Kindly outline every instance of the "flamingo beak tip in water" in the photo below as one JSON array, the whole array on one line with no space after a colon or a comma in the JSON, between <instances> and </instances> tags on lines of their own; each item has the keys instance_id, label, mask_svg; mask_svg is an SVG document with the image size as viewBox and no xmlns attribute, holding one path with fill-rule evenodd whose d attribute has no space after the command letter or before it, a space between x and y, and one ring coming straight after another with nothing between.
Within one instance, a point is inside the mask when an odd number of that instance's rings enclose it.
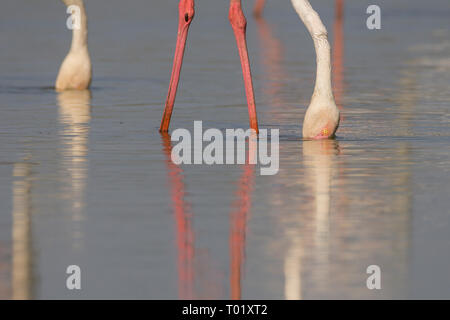
<instances>
[{"instance_id":1,"label":"flamingo beak tip in water","mask_svg":"<svg viewBox=\"0 0 450 320\"><path fill-rule=\"evenodd\" d=\"M328 127L324 127L320 132L320 133L313 138L313 140L332 139L335 138L335 132L337 128L333 130L334 129L328 129Z\"/></svg>"},{"instance_id":2,"label":"flamingo beak tip in water","mask_svg":"<svg viewBox=\"0 0 450 320\"><path fill-rule=\"evenodd\" d=\"M315 95L305 114L303 125L303 139L309 139L316 140L334 138L340 122L340 112L335 104L332 96L318 97Z\"/></svg>"},{"instance_id":3,"label":"flamingo beak tip in water","mask_svg":"<svg viewBox=\"0 0 450 320\"><path fill-rule=\"evenodd\" d=\"M314 138L315 140L324 139L331 139L335 138L335 134L339 126L340 118L340 116L339 111L327 124L327 125L322 128L319 133Z\"/></svg>"}]
</instances>

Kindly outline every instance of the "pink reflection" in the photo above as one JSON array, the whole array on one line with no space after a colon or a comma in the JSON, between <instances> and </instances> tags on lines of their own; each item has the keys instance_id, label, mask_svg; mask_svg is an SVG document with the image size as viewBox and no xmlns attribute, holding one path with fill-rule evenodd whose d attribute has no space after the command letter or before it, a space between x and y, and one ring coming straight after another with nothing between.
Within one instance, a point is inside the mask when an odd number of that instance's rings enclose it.
<instances>
[{"instance_id":1,"label":"pink reflection","mask_svg":"<svg viewBox=\"0 0 450 320\"><path fill-rule=\"evenodd\" d=\"M238 198L233 207L230 217L230 223L231 227L230 234L230 279L231 299L236 300L241 299L242 291L241 284L242 274L242 270L245 260L245 252L246 238L247 222L249 219L249 211L251 207L251 196L254 180L254 166L247 161L243 167L243 171L238 184L238 190L236 194ZM256 147L256 137L253 141L251 137L249 140L249 152L247 159L255 155Z\"/></svg>"},{"instance_id":2,"label":"pink reflection","mask_svg":"<svg viewBox=\"0 0 450 320\"><path fill-rule=\"evenodd\" d=\"M258 26L258 30L260 42L261 61L264 71L267 75L266 79L270 80L264 85L263 90L264 94L270 99L270 104L276 108L270 108L270 117L273 119L279 119L283 116L283 112L279 109L287 105L282 96L282 91L285 85L282 79L287 79L288 77L283 68L282 64L284 57L284 45L273 35L273 27L269 24L266 21L263 17L258 17L256 20Z\"/></svg>"},{"instance_id":3,"label":"pink reflection","mask_svg":"<svg viewBox=\"0 0 450 320\"><path fill-rule=\"evenodd\" d=\"M210 276L220 279L220 273L209 265L208 261L204 261L199 267L200 272L196 273L195 266L195 254L194 231L192 225L192 214L190 205L185 200L185 187L183 179L183 170L171 161L171 156L172 146L169 134L162 134L162 142L166 159L166 163L168 170L168 180L170 185L172 201L176 225L176 242L178 255L177 259L178 271L178 277L179 299L186 299L213 298L222 291L220 285L216 288L210 282L204 296L199 296L196 291L195 280L194 274L199 274L200 278L204 278ZM233 205L233 209L230 215L231 224L230 237L230 274L231 299L240 299L241 295L241 278L242 266L244 262L245 240L246 227L248 219L248 214L251 204L251 199L250 195L252 190L254 165L250 165L248 159L255 156L256 146L256 136L249 140L249 147L247 159L247 163L243 166L243 170L238 185L238 190L236 194L238 198ZM201 284L202 279L198 279Z\"/></svg>"},{"instance_id":4,"label":"pink reflection","mask_svg":"<svg viewBox=\"0 0 450 320\"><path fill-rule=\"evenodd\" d=\"M191 223L192 215L189 204L185 202L185 188L183 178L183 170L171 161L171 156L172 146L169 134L162 134L163 145L166 158L166 163L168 170L168 178L171 190L172 202L175 217L176 227L176 241L178 253L177 261L178 269L178 286L180 299L194 299L194 272L193 268L194 254L194 234Z\"/></svg>"}]
</instances>

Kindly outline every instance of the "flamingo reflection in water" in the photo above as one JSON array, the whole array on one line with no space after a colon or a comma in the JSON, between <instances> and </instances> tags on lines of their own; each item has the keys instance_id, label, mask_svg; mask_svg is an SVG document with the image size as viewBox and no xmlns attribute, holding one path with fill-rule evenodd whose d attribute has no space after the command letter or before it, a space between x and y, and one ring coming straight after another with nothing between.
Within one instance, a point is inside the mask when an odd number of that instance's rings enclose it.
<instances>
[{"instance_id":1,"label":"flamingo reflection in water","mask_svg":"<svg viewBox=\"0 0 450 320\"><path fill-rule=\"evenodd\" d=\"M90 90L67 90L58 93L57 101L59 106L59 121L61 126L62 160L62 171L61 173L64 178L67 193L71 195L68 205L72 230L71 234L73 239L72 243L75 249L81 249L83 246L84 236L83 229L86 218L86 192L88 172L88 165L87 161L89 136L91 115L91 94Z\"/></svg>"},{"instance_id":2,"label":"flamingo reflection in water","mask_svg":"<svg viewBox=\"0 0 450 320\"><path fill-rule=\"evenodd\" d=\"M162 139L163 151L166 156L166 163L176 226L176 243L178 255L177 259L178 271L178 286L180 299L209 298L219 298L223 288L216 288L210 283L207 284L208 288L203 297L197 290L197 284L203 280L195 278L196 256L194 231L192 225L192 220L193 216L191 207L185 200L186 191L183 179L183 169L172 162L171 157L172 146L169 134L162 133ZM250 157L255 157L256 145L256 137L254 136L249 138L249 147L247 161L243 166L243 170L238 184L237 201L233 204L230 216L230 238L229 242L230 248L230 295L232 299L240 299L242 294L242 289L241 285L242 277L242 270L245 259L245 247L247 223L251 204L251 195L253 183L254 167ZM205 277L205 274L219 275L220 273L216 270L205 270L200 277Z\"/></svg>"},{"instance_id":3,"label":"flamingo reflection in water","mask_svg":"<svg viewBox=\"0 0 450 320\"><path fill-rule=\"evenodd\" d=\"M324 267L313 270L311 275L317 288L326 286L326 280L329 272L327 260L329 256L329 243L328 234L330 221L331 183L336 170L341 170L332 165L336 156L341 153L338 140L319 140L317 141L303 141L303 161L307 188L312 191L313 201L309 204L303 205L304 209L314 213L310 218L306 220L312 230L316 230L311 244L315 247L313 259L316 264ZM255 15L258 26L260 44L261 62L267 81L263 87L265 95L269 100L270 107L269 112L271 119L281 123L289 120L294 110L290 110L289 102L285 100L282 91L285 86L282 82L290 78L282 65L284 58L284 48L282 42L274 36L273 27L260 15L265 1L258 1L255 7ZM309 254L304 250L312 240L303 234L305 221L298 213L294 215L286 215L282 219L288 244L284 259L284 270L285 280L284 295L286 299L295 300L304 298L306 293L301 289L304 287L302 279L303 270L302 262ZM336 13L334 27L334 38L332 51L333 57L333 88L337 106L341 109L343 86L343 4L343 0L336 0ZM345 199L345 188L338 190L340 199ZM345 202L337 204L339 208L345 207ZM281 152L283 152L283 144L280 144Z\"/></svg>"},{"instance_id":4,"label":"flamingo reflection in water","mask_svg":"<svg viewBox=\"0 0 450 320\"><path fill-rule=\"evenodd\" d=\"M31 164L28 158L22 162L14 163L14 168L13 175L15 179L13 184L12 233L12 256L11 277L12 281L11 290L12 288L11 297L14 300L23 300L32 298L32 285L33 281L32 272L32 252L31 229Z\"/></svg>"}]
</instances>

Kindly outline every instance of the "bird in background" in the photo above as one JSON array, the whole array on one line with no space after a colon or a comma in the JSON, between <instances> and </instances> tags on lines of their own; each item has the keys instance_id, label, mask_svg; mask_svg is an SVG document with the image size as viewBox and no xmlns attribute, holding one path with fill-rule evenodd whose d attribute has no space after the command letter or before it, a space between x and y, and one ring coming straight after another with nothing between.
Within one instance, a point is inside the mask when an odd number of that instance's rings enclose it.
<instances>
[{"instance_id":1,"label":"bird in background","mask_svg":"<svg viewBox=\"0 0 450 320\"><path fill-rule=\"evenodd\" d=\"M67 89L83 90L88 89L91 83L92 75L92 67L88 49L88 37L87 16L83 0L61 0L67 5L67 13L71 14L70 23L68 21L68 27L72 28L72 41L70 49L67 55L61 65L58 74L55 85L55 89L58 91L69 90Z\"/></svg>"}]
</instances>

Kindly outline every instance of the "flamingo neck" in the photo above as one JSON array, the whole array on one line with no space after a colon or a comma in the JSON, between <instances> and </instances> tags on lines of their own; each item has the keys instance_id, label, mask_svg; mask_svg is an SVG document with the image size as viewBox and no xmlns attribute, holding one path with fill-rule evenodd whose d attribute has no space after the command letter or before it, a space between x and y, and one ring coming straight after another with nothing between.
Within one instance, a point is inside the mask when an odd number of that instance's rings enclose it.
<instances>
[{"instance_id":1,"label":"flamingo neck","mask_svg":"<svg viewBox=\"0 0 450 320\"><path fill-rule=\"evenodd\" d=\"M321 97L333 99L331 80L331 51L327 36L327 31L316 11L311 6L308 0L291 0L296 11L307 28L314 42L316 57L317 68L316 73L316 79L313 97Z\"/></svg>"},{"instance_id":2,"label":"flamingo neck","mask_svg":"<svg viewBox=\"0 0 450 320\"><path fill-rule=\"evenodd\" d=\"M331 71L330 50L330 46L328 41L325 37L323 38L314 39L315 48L316 52L316 65L317 63L316 78L314 92L314 96L319 96L328 98L333 99L331 80Z\"/></svg>"},{"instance_id":3,"label":"flamingo neck","mask_svg":"<svg viewBox=\"0 0 450 320\"><path fill-rule=\"evenodd\" d=\"M80 6L79 4L80 12L80 28L73 28L72 36L71 51L78 51L83 49L87 49L88 34L87 23L87 17L84 5L82 3ZM75 13L72 13L72 17L73 15Z\"/></svg>"}]
</instances>

